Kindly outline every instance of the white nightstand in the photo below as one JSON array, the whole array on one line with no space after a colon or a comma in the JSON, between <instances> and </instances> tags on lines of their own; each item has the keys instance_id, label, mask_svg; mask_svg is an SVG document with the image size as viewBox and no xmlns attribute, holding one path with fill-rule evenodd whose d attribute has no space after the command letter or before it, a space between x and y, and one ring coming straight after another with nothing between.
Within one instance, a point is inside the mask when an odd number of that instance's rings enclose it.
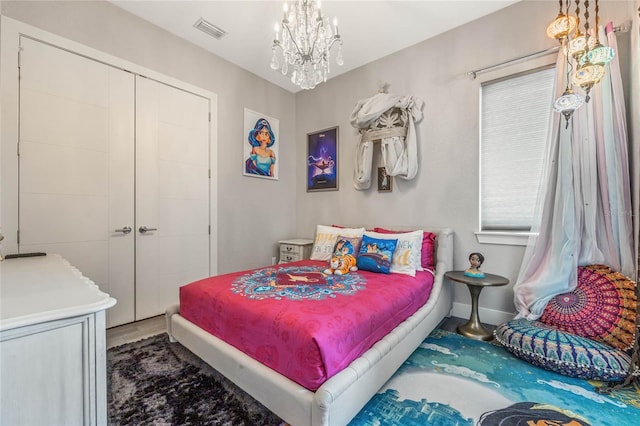
<instances>
[{"instance_id":1,"label":"white nightstand","mask_svg":"<svg viewBox=\"0 0 640 426\"><path fill-rule=\"evenodd\" d=\"M280 247L279 263L283 263L307 259L310 257L313 244L313 240L305 239L291 239L289 240L285 240L279 241Z\"/></svg>"}]
</instances>

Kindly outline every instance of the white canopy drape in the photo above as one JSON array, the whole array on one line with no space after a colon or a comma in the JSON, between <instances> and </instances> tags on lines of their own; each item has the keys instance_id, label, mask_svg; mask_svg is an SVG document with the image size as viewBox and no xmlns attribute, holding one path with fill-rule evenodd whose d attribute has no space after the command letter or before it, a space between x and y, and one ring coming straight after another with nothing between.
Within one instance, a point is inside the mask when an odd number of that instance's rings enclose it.
<instances>
[{"instance_id":1,"label":"white canopy drape","mask_svg":"<svg viewBox=\"0 0 640 426\"><path fill-rule=\"evenodd\" d=\"M548 301L554 296L574 289L577 284L577 266L591 264L606 264L630 277L635 277L636 263L633 253L634 247L628 149L628 137L623 89L617 56L607 67L606 75L600 83L592 88L590 101L574 112L566 130L563 116L555 113L548 139L548 147L544 174L546 181L541 185L533 229L534 234L530 239L514 289L518 316L534 320L540 317ZM565 88L566 60L561 48L557 61L556 95L560 96ZM606 32L601 30L600 42L618 51L613 25L609 23Z\"/></svg>"},{"instance_id":2,"label":"white canopy drape","mask_svg":"<svg viewBox=\"0 0 640 426\"><path fill-rule=\"evenodd\" d=\"M383 114L391 109L396 108L403 111L407 119L407 125L406 132L399 133L390 128L380 134L382 157L383 164L389 176L395 176L408 180L413 179L418 171L417 144L416 124L422 119L422 113L423 101L410 96L403 96L384 93L378 93L374 96L363 100L359 100L351 114L350 121L351 125L358 129L369 129ZM369 189L371 182L371 176L373 152L373 140L366 133L361 131L361 138L356 149L356 155L354 171L354 187L358 190Z\"/></svg>"}]
</instances>

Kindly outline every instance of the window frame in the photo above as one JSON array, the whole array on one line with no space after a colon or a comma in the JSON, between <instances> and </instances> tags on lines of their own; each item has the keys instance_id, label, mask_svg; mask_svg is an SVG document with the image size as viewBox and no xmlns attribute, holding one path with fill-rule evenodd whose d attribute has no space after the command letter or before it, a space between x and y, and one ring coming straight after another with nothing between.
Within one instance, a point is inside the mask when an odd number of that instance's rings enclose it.
<instances>
[{"instance_id":1,"label":"window frame","mask_svg":"<svg viewBox=\"0 0 640 426\"><path fill-rule=\"evenodd\" d=\"M514 69L516 67L508 67L502 70L497 76L495 72L493 78L486 78L478 81L477 93L478 95L478 221L477 230L475 233L478 242L482 244L492 244L522 246L527 246L530 236L535 236L538 234L529 230L489 229L483 229L482 224L482 123L483 119L482 98L482 92L483 86L519 77L525 75L550 69L556 69L556 62L545 59L544 61L536 60L538 61L531 60ZM550 114L556 114L552 110ZM552 109L551 103L548 108Z\"/></svg>"}]
</instances>

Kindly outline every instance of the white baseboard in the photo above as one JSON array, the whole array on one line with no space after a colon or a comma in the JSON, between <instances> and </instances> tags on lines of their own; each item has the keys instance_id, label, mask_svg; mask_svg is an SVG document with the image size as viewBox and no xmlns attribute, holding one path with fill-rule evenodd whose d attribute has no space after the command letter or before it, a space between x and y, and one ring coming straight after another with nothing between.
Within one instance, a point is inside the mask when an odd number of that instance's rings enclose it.
<instances>
[{"instance_id":1,"label":"white baseboard","mask_svg":"<svg viewBox=\"0 0 640 426\"><path fill-rule=\"evenodd\" d=\"M498 325L508 321L514 318L516 314L514 313L506 312L485 308L479 307L478 311L481 322L487 324L494 325ZM462 318L469 318L471 313L471 305L454 302L451 312L451 316Z\"/></svg>"}]
</instances>

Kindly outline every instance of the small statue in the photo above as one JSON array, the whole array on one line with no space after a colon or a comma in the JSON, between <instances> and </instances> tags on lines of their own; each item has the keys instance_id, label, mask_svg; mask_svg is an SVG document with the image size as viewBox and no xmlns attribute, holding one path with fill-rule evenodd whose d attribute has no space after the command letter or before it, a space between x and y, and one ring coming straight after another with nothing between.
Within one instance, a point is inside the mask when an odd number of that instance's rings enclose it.
<instances>
[{"instance_id":1,"label":"small statue","mask_svg":"<svg viewBox=\"0 0 640 426\"><path fill-rule=\"evenodd\" d=\"M474 252L469 255L470 267L464 271L464 275L467 276L477 278L484 278L485 274L481 271L480 272L480 267L484 261L484 256L478 252Z\"/></svg>"}]
</instances>

